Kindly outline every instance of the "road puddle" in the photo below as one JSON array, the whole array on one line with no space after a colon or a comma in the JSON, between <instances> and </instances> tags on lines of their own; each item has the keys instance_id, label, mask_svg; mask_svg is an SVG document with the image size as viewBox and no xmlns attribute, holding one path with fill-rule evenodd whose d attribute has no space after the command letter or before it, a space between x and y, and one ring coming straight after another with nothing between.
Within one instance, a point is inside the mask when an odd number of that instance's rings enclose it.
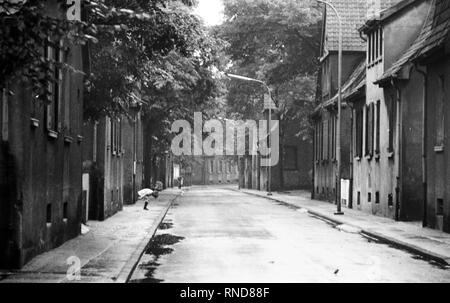
<instances>
[{"instance_id":1,"label":"road puddle","mask_svg":"<svg viewBox=\"0 0 450 303\"><path fill-rule=\"evenodd\" d=\"M173 228L173 223L169 220L162 222L159 226L159 228L156 234L149 243L141 260L134 273L131 283L160 283L164 281L154 277L156 269L162 264L158 262L161 256L172 254L171 253L175 250L171 247L185 239L181 237L167 233L161 233L162 231L166 232Z\"/></svg>"}]
</instances>

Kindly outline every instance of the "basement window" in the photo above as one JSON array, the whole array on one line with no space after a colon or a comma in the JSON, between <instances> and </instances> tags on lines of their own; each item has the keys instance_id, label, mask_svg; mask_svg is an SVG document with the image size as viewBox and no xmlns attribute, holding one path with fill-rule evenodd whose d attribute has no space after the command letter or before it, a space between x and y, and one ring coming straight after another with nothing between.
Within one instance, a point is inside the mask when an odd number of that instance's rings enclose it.
<instances>
[{"instance_id":1,"label":"basement window","mask_svg":"<svg viewBox=\"0 0 450 303\"><path fill-rule=\"evenodd\" d=\"M393 202L393 196L394 195L390 194L388 196L388 205L389 207L393 207L394 203Z\"/></svg>"},{"instance_id":2,"label":"basement window","mask_svg":"<svg viewBox=\"0 0 450 303\"><path fill-rule=\"evenodd\" d=\"M68 220L68 202L65 202L63 205L63 218L64 220Z\"/></svg>"},{"instance_id":3,"label":"basement window","mask_svg":"<svg viewBox=\"0 0 450 303\"><path fill-rule=\"evenodd\" d=\"M47 204L46 213L46 222L48 225L52 223L52 206L51 204Z\"/></svg>"},{"instance_id":4,"label":"basement window","mask_svg":"<svg viewBox=\"0 0 450 303\"><path fill-rule=\"evenodd\" d=\"M444 214L444 200L442 199L437 199L436 211L436 215L439 216L443 216Z\"/></svg>"}]
</instances>

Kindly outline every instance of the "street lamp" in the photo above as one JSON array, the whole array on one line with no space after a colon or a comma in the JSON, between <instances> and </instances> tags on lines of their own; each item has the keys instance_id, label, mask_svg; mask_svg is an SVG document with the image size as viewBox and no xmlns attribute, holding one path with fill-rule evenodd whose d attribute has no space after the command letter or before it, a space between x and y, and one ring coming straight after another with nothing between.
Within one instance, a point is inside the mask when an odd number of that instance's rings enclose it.
<instances>
[{"instance_id":1,"label":"street lamp","mask_svg":"<svg viewBox=\"0 0 450 303\"><path fill-rule=\"evenodd\" d=\"M336 143L336 150L337 170L336 177L337 181L336 200L337 207L337 211L334 215L343 215L341 203L341 117L342 95L342 38L342 20L340 15L334 5L327 1L321 0L315 0L328 6L333 10L337 17L339 25L338 48L338 108L337 121L336 134L337 138Z\"/></svg>"},{"instance_id":2,"label":"street lamp","mask_svg":"<svg viewBox=\"0 0 450 303\"><path fill-rule=\"evenodd\" d=\"M228 77L239 80L258 83L264 86L267 90L269 95L270 101L272 101L272 94L270 89L268 85L263 81L251 78L238 75L230 74L226 74ZM268 145L271 149L272 142L271 138L272 126L272 106L273 105L269 104L268 123ZM270 162L268 168L268 196L272 196L271 187L271 171L272 157L270 157Z\"/></svg>"}]
</instances>

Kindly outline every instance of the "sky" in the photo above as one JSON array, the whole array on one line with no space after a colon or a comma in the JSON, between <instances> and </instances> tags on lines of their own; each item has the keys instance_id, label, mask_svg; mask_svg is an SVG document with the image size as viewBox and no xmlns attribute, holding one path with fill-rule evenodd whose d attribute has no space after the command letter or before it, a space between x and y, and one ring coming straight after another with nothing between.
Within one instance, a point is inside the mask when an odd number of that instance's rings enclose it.
<instances>
[{"instance_id":1,"label":"sky","mask_svg":"<svg viewBox=\"0 0 450 303\"><path fill-rule=\"evenodd\" d=\"M205 21L206 25L210 26L217 25L223 22L223 5L222 0L200 0L195 12L198 15Z\"/></svg>"}]
</instances>

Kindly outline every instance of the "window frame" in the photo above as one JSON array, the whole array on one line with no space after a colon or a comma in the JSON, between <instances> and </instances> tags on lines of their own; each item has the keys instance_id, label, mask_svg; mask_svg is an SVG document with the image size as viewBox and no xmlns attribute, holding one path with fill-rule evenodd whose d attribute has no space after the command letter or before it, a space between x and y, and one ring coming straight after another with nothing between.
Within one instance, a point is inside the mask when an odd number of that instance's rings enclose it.
<instances>
[{"instance_id":1,"label":"window frame","mask_svg":"<svg viewBox=\"0 0 450 303\"><path fill-rule=\"evenodd\" d=\"M384 51L383 47L384 45L384 35L383 28L380 26L369 34L368 33L367 54L367 62L368 68L370 68L374 66L383 61Z\"/></svg>"},{"instance_id":2,"label":"window frame","mask_svg":"<svg viewBox=\"0 0 450 303\"><path fill-rule=\"evenodd\" d=\"M54 79L48 83L49 99L46 108L46 127L50 137L57 138L59 132L61 132L62 126L61 122L62 115L61 111L62 107L63 91L63 70L62 66L65 61L65 57L63 40L53 41L49 38L44 48L44 55L50 62L50 68Z\"/></svg>"}]
</instances>

